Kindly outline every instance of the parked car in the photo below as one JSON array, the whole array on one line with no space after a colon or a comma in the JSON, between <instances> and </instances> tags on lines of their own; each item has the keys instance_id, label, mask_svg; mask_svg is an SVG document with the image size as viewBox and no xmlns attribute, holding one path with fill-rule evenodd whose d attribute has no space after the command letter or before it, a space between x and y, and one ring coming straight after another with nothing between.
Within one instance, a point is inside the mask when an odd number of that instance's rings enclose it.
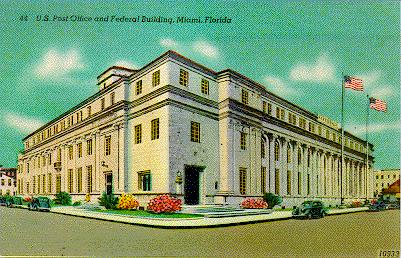
<instances>
[{"instance_id":1,"label":"parked car","mask_svg":"<svg viewBox=\"0 0 401 258\"><path fill-rule=\"evenodd\" d=\"M296 218L298 217L301 218L309 218L307 219L316 218L320 218L324 217L327 213L327 210L324 205L323 202L315 200L316 201L308 200L310 201L305 201L299 206L294 208L292 212L292 216Z\"/></svg>"},{"instance_id":2,"label":"parked car","mask_svg":"<svg viewBox=\"0 0 401 258\"><path fill-rule=\"evenodd\" d=\"M373 201L369 206L369 211L381 211L386 209L386 204L382 201Z\"/></svg>"},{"instance_id":3,"label":"parked car","mask_svg":"<svg viewBox=\"0 0 401 258\"><path fill-rule=\"evenodd\" d=\"M13 197L6 200L6 206L9 207L22 206L23 204L23 198L20 196L13 196Z\"/></svg>"},{"instance_id":4,"label":"parked car","mask_svg":"<svg viewBox=\"0 0 401 258\"><path fill-rule=\"evenodd\" d=\"M6 197L4 196L0 196L0 206L6 206Z\"/></svg>"},{"instance_id":5,"label":"parked car","mask_svg":"<svg viewBox=\"0 0 401 258\"><path fill-rule=\"evenodd\" d=\"M32 202L28 204L28 208L29 210L44 211L50 211L50 199L46 197L33 197Z\"/></svg>"}]
</instances>

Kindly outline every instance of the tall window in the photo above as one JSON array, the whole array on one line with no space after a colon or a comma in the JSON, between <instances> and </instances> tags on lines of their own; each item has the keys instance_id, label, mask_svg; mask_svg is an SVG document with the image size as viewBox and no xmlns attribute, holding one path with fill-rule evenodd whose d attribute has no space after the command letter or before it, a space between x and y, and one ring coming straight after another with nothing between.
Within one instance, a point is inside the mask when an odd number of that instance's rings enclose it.
<instances>
[{"instance_id":1,"label":"tall window","mask_svg":"<svg viewBox=\"0 0 401 258\"><path fill-rule=\"evenodd\" d=\"M266 113L267 109L267 105L266 101L262 101L262 107L263 113Z\"/></svg>"},{"instance_id":2,"label":"tall window","mask_svg":"<svg viewBox=\"0 0 401 258\"><path fill-rule=\"evenodd\" d=\"M142 137L142 133L141 124L137 125L136 124L134 131L135 129L135 144L137 144L141 143Z\"/></svg>"},{"instance_id":3,"label":"tall window","mask_svg":"<svg viewBox=\"0 0 401 258\"><path fill-rule=\"evenodd\" d=\"M242 103L246 105L248 105L248 100L249 94L247 90L243 89L242 90L241 95Z\"/></svg>"},{"instance_id":4,"label":"tall window","mask_svg":"<svg viewBox=\"0 0 401 258\"><path fill-rule=\"evenodd\" d=\"M240 194L245 195L246 193L246 168L240 168L239 171L239 182Z\"/></svg>"},{"instance_id":5,"label":"tall window","mask_svg":"<svg viewBox=\"0 0 401 258\"><path fill-rule=\"evenodd\" d=\"M277 142L275 142L275 147L274 151L275 155L275 161L279 161L279 155L280 157L279 153L280 155L279 147L279 143Z\"/></svg>"},{"instance_id":6,"label":"tall window","mask_svg":"<svg viewBox=\"0 0 401 258\"><path fill-rule=\"evenodd\" d=\"M276 108L276 118L281 119L279 120L284 120L285 118L285 110L281 108L277 107Z\"/></svg>"},{"instance_id":7,"label":"tall window","mask_svg":"<svg viewBox=\"0 0 401 258\"><path fill-rule=\"evenodd\" d=\"M291 195L291 189L292 185L291 184L292 180L291 175L292 177L291 172L289 169L287 172L287 194L290 195Z\"/></svg>"},{"instance_id":8,"label":"tall window","mask_svg":"<svg viewBox=\"0 0 401 258\"><path fill-rule=\"evenodd\" d=\"M48 157L48 165L51 165L52 163L52 157L51 152Z\"/></svg>"},{"instance_id":9,"label":"tall window","mask_svg":"<svg viewBox=\"0 0 401 258\"><path fill-rule=\"evenodd\" d=\"M88 165L90 166L87 166L87 193L91 193L92 191L92 165Z\"/></svg>"},{"instance_id":10,"label":"tall window","mask_svg":"<svg viewBox=\"0 0 401 258\"><path fill-rule=\"evenodd\" d=\"M56 193L60 193L61 191L61 175L57 175L56 178Z\"/></svg>"},{"instance_id":11,"label":"tall window","mask_svg":"<svg viewBox=\"0 0 401 258\"><path fill-rule=\"evenodd\" d=\"M299 127L303 128L301 129L306 129L306 120L303 118L299 118Z\"/></svg>"},{"instance_id":12,"label":"tall window","mask_svg":"<svg viewBox=\"0 0 401 258\"><path fill-rule=\"evenodd\" d=\"M240 149L242 150L246 150L247 144L246 137L247 139L247 134L243 132L241 132L240 135Z\"/></svg>"},{"instance_id":13,"label":"tall window","mask_svg":"<svg viewBox=\"0 0 401 258\"><path fill-rule=\"evenodd\" d=\"M298 148L298 165L301 165L302 161L302 155L301 150L302 149Z\"/></svg>"},{"instance_id":14,"label":"tall window","mask_svg":"<svg viewBox=\"0 0 401 258\"><path fill-rule=\"evenodd\" d=\"M101 110L104 110L105 108L105 100L103 97L101 100Z\"/></svg>"},{"instance_id":15,"label":"tall window","mask_svg":"<svg viewBox=\"0 0 401 258\"><path fill-rule=\"evenodd\" d=\"M309 124L309 131L313 133L315 133L315 124L311 122Z\"/></svg>"},{"instance_id":16,"label":"tall window","mask_svg":"<svg viewBox=\"0 0 401 258\"><path fill-rule=\"evenodd\" d=\"M280 173L279 169L275 169L275 194L279 194L280 192Z\"/></svg>"},{"instance_id":17,"label":"tall window","mask_svg":"<svg viewBox=\"0 0 401 258\"><path fill-rule=\"evenodd\" d=\"M73 171L72 169L68 169L68 192L71 193L72 193L73 189Z\"/></svg>"},{"instance_id":18,"label":"tall window","mask_svg":"<svg viewBox=\"0 0 401 258\"><path fill-rule=\"evenodd\" d=\"M57 161L60 162L61 160L61 148L58 148L57 151Z\"/></svg>"},{"instance_id":19,"label":"tall window","mask_svg":"<svg viewBox=\"0 0 401 258\"><path fill-rule=\"evenodd\" d=\"M46 180L45 179L46 177L44 173L42 176L42 192L45 193L46 191Z\"/></svg>"},{"instance_id":20,"label":"tall window","mask_svg":"<svg viewBox=\"0 0 401 258\"><path fill-rule=\"evenodd\" d=\"M91 106L88 106L87 109L87 117L90 117L92 114Z\"/></svg>"},{"instance_id":21,"label":"tall window","mask_svg":"<svg viewBox=\"0 0 401 258\"><path fill-rule=\"evenodd\" d=\"M110 95L110 102L112 106L115 102L115 92L112 92Z\"/></svg>"},{"instance_id":22,"label":"tall window","mask_svg":"<svg viewBox=\"0 0 401 258\"><path fill-rule=\"evenodd\" d=\"M191 121L191 142L195 142L199 143L200 141L200 123L195 122Z\"/></svg>"},{"instance_id":23,"label":"tall window","mask_svg":"<svg viewBox=\"0 0 401 258\"><path fill-rule=\"evenodd\" d=\"M87 155L92 155L92 139L88 139L87 142Z\"/></svg>"},{"instance_id":24,"label":"tall window","mask_svg":"<svg viewBox=\"0 0 401 258\"><path fill-rule=\"evenodd\" d=\"M41 185L40 180L41 179L40 175L37 175L37 193L39 194L40 193L40 189Z\"/></svg>"},{"instance_id":25,"label":"tall window","mask_svg":"<svg viewBox=\"0 0 401 258\"><path fill-rule=\"evenodd\" d=\"M291 147L289 146L287 146L287 163L291 163L292 159Z\"/></svg>"},{"instance_id":26,"label":"tall window","mask_svg":"<svg viewBox=\"0 0 401 258\"><path fill-rule=\"evenodd\" d=\"M142 80L140 80L136 82L136 91L135 89L136 95L138 95L142 93Z\"/></svg>"},{"instance_id":27,"label":"tall window","mask_svg":"<svg viewBox=\"0 0 401 258\"><path fill-rule=\"evenodd\" d=\"M78 158L81 158L82 156L82 143L78 143L77 146Z\"/></svg>"},{"instance_id":28,"label":"tall window","mask_svg":"<svg viewBox=\"0 0 401 258\"><path fill-rule=\"evenodd\" d=\"M71 146L73 145L69 146L69 160L72 160L73 158L73 146Z\"/></svg>"},{"instance_id":29,"label":"tall window","mask_svg":"<svg viewBox=\"0 0 401 258\"><path fill-rule=\"evenodd\" d=\"M151 176L150 171L140 171L142 172L138 172L138 190L145 191L151 191Z\"/></svg>"},{"instance_id":30,"label":"tall window","mask_svg":"<svg viewBox=\"0 0 401 258\"><path fill-rule=\"evenodd\" d=\"M154 118L151 122L151 140L159 139L159 118L155 119Z\"/></svg>"},{"instance_id":31,"label":"tall window","mask_svg":"<svg viewBox=\"0 0 401 258\"><path fill-rule=\"evenodd\" d=\"M52 174L50 173L48 173L48 191L46 192L51 193L52 191Z\"/></svg>"},{"instance_id":32,"label":"tall window","mask_svg":"<svg viewBox=\"0 0 401 258\"><path fill-rule=\"evenodd\" d=\"M310 174L307 174L307 195L310 195Z\"/></svg>"},{"instance_id":33,"label":"tall window","mask_svg":"<svg viewBox=\"0 0 401 258\"><path fill-rule=\"evenodd\" d=\"M322 127L320 126L318 126L318 135L321 136L322 136Z\"/></svg>"},{"instance_id":34,"label":"tall window","mask_svg":"<svg viewBox=\"0 0 401 258\"><path fill-rule=\"evenodd\" d=\"M263 195L266 191L266 167L262 166L261 169L261 192Z\"/></svg>"},{"instance_id":35,"label":"tall window","mask_svg":"<svg viewBox=\"0 0 401 258\"><path fill-rule=\"evenodd\" d=\"M265 158L266 157L265 148L265 142L262 138L261 143L261 158Z\"/></svg>"},{"instance_id":36,"label":"tall window","mask_svg":"<svg viewBox=\"0 0 401 258\"><path fill-rule=\"evenodd\" d=\"M203 94L207 94L208 96L209 92L209 81L205 79L202 79L201 82L201 91Z\"/></svg>"},{"instance_id":37,"label":"tall window","mask_svg":"<svg viewBox=\"0 0 401 258\"><path fill-rule=\"evenodd\" d=\"M272 105L273 104L269 103L267 105L267 111L268 115L270 115L271 117L272 111Z\"/></svg>"},{"instance_id":38,"label":"tall window","mask_svg":"<svg viewBox=\"0 0 401 258\"><path fill-rule=\"evenodd\" d=\"M106 136L105 139L105 155L107 156L111 154L111 136Z\"/></svg>"},{"instance_id":39,"label":"tall window","mask_svg":"<svg viewBox=\"0 0 401 258\"><path fill-rule=\"evenodd\" d=\"M302 188L301 190L302 183L302 175L300 171L298 171L298 195L302 194L301 193Z\"/></svg>"},{"instance_id":40,"label":"tall window","mask_svg":"<svg viewBox=\"0 0 401 258\"><path fill-rule=\"evenodd\" d=\"M33 193L37 192L36 191L36 176L33 176Z\"/></svg>"},{"instance_id":41,"label":"tall window","mask_svg":"<svg viewBox=\"0 0 401 258\"><path fill-rule=\"evenodd\" d=\"M77 192L80 193L82 192L82 167L81 167L77 169Z\"/></svg>"},{"instance_id":42,"label":"tall window","mask_svg":"<svg viewBox=\"0 0 401 258\"><path fill-rule=\"evenodd\" d=\"M31 193L30 190L30 184L28 181L26 184L26 191L28 194Z\"/></svg>"},{"instance_id":43,"label":"tall window","mask_svg":"<svg viewBox=\"0 0 401 258\"><path fill-rule=\"evenodd\" d=\"M152 86L154 87L160 84L160 70L157 71L152 74Z\"/></svg>"},{"instance_id":44,"label":"tall window","mask_svg":"<svg viewBox=\"0 0 401 258\"><path fill-rule=\"evenodd\" d=\"M61 122L61 130L65 130L65 120L64 120L62 121Z\"/></svg>"},{"instance_id":45,"label":"tall window","mask_svg":"<svg viewBox=\"0 0 401 258\"><path fill-rule=\"evenodd\" d=\"M289 119L289 123L295 125L296 125L297 121L297 118L295 114L291 113L288 114Z\"/></svg>"},{"instance_id":46,"label":"tall window","mask_svg":"<svg viewBox=\"0 0 401 258\"><path fill-rule=\"evenodd\" d=\"M188 82L189 76L188 71L184 70L185 69L180 69L180 71L179 84L183 86L188 86Z\"/></svg>"}]
</instances>

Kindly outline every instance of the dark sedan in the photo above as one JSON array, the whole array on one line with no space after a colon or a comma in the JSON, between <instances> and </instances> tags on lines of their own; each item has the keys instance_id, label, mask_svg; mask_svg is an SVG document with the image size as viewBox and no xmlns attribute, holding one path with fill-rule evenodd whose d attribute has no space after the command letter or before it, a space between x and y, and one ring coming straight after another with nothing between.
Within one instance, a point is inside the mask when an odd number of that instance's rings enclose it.
<instances>
[{"instance_id":1,"label":"dark sedan","mask_svg":"<svg viewBox=\"0 0 401 258\"><path fill-rule=\"evenodd\" d=\"M292 212L293 217L308 218L308 219L315 218L320 218L324 217L327 213L327 211L324 205L321 201L305 201L299 206L294 208Z\"/></svg>"}]
</instances>

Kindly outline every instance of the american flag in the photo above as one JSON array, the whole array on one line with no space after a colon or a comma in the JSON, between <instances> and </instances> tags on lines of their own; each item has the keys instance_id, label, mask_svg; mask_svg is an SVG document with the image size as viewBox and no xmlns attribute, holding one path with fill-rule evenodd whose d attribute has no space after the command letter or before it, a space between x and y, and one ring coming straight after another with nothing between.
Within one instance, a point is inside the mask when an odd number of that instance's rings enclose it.
<instances>
[{"instance_id":1,"label":"american flag","mask_svg":"<svg viewBox=\"0 0 401 258\"><path fill-rule=\"evenodd\" d=\"M345 88L350 88L357 91L363 91L363 81L360 79L349 76L344 76Z\"/></svg>"},{"instance_id":2,"label":"american flag","mask_svg":"<svg viewBox=\"0 0 401 258\"><path fill-rule=\"evenodd\" d=\"M370 108L373 109L378 110L376 111L381 111L386 112L387 110L387 106L386 102L383 101L372 97L370 99L369 97L370 103Z\"/></svg>"}]
</instances>

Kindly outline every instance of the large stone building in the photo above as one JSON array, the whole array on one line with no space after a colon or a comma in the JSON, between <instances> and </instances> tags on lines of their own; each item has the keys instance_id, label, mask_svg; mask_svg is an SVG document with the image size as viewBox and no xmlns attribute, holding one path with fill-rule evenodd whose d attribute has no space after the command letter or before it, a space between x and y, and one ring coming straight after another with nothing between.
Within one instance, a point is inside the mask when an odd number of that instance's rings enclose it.
<instances>
[{"instance_id":1,"label":"large stone building","mask_svg":"<svg viewBox=\"0 0 401 258\"><path fill-rule=\"evenodd\" d=\"M246 197L262 196L263 192L274 192L284 197L284 205L295 205L307 198L321 198L330 203L339 203L342 197L346 201L373 197L372 155L369 161L370 170L366 174L366 142L346 132L345 137L345 159L343 173L340 177L341 131L337 123L325 117L314 114L266 90L264 86L232 70L216 72L184 57L173 51L168 51L140 69L133 70L122 67L111 67L97 77L100 91L24 138L25 151L18 157L18 191L22 194L54 194L60 191L70 192L74 199L83 199L86 193L90 193L93 199L104 191L117 194L124 192L133 193L142 204L160 193L170 193L183 198L186 204L229 203L237 204ZM373 147L370 143L370 155Z\"/></svg>"},{"instance_id":2,"label":"large stone building","mask_svg":"<svg viewBox=\"0 0 401 258\"><path fill-rule=\"evenodd\" d=\"M378 195L385 189L395 182L399 179L400 179L400 169L384 169L382 170L378 170L374 171L375 179L375 194Z\"/></svg>"}]
</instances>

